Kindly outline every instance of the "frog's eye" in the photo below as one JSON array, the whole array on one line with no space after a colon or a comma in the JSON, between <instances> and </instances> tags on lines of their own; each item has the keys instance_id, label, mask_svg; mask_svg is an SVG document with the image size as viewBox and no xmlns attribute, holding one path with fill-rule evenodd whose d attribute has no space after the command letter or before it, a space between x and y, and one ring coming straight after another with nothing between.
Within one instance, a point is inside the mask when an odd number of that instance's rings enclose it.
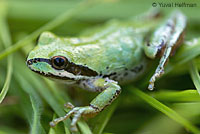
<instances>
[{"instance_id":1,"label":"frog's eye","mask_svg":"<svg viewBox=\"0 0 200 134\"><path fill-rule=\"evenodd\" d=\"M53 67L56 69L61 70L65 68L67 64L67 59L63 56L55 56L51 58L51 62Z\"/></svg>"}]
</instances>

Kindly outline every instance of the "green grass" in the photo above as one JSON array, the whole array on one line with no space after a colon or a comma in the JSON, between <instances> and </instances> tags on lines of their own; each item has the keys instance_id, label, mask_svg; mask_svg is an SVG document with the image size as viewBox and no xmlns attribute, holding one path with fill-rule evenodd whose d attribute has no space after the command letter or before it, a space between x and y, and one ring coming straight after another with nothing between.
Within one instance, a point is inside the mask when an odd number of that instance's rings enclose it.
<instances>
[{"instance_id":1,"label":"green grass","mask_svg":"<svg viewBox=\"0 0 200 134\"><path fill-rule=\"evenodd\" d=\"M70 119L58 124L55 128L50 128L49 122L55 118L66 114L66 112L70 110L64 107L65 103L70 102L77 106L87 105L96 94L87 92L77 88L73 88L59 83L53 82L32 72L27 68L25 63L27 54L35 45L35 40L40 33L49 30L59 35L77 35L83 31L102 24L111 18L125 19L136 15L151 7L152 1L139 0L135 1L128 0L124 1L117 0L91 1L70 1L54 0L50 1L38 0L31 0L27 1L23 0L6 0L0 2L0 84L1 88L0 93L0 134L12 134L10 133L21 134L29 133L36 134L70 134ZM146 89L151 72L147 72L147 76L138 82L123 86L123 90L121 95L112 105L108 107L94 118L86 119L81 119L78 123L79 134L93 134L131 133L138 134L142 133L157 134L177 134L200 133L200 117L199 119L200 111L200 79L199 75L200 61L199 57L200 51L200 25L199 27L200 17L194 14L200 12L200 8L180 8L188 16L188 25L185 38L187 40L170 60L165 70L165 75L156 82L156 87L155 91L151 92ZM166 13L170 12L173 8L161 8Z\"/></svg>"},{"instance_id":2,"label":"green grass","mask_svg":"<svg viewBox=\"0 0 200 134\"><path fill-rule=\"evenodd\" d=\"M132 93L136 95L137 96L138 96L149 104L156 109L165 114L170 118L174 120L178 123L179 123L189 130L193 133L200 133L200 131L197 127L192 124L187 120L185 119L176 112L167 106L162 103L158 101L152 97L146 94L140 90L133 88L135 87L130 87L130 90L132 90Z\"/></svg>"},{"instance_id":3,"label":"green grass","mask_svg":"<svg viewBox=\"0 0 200 134\"><path fill-rule=\"evenodd\" d=\"M0 25L1 29L0 30L0 34L2 41L2 45L3 43L4 48L6 48L10 47L12 43L11 40L9 29L6 21L5 11L4 11L5 9L1 7ZM13 66L12 63L13 62L12 58L13 60L12 56L8 56L7 61L7 71L6 78L4 84L4 85L0 94L0 103L2 102L5 97L6 93L7 94L9 87L12 75Z\"/></svg>"},{"instance_id":4,"label":"green grass","mask_svg":"<svg viewBox=\"0 0 200 134\"><path fill-rule=\"evenodd\" d=\"M192 61L190 62L189 63L190 67L189 68L190 74L193 82L199 94L200 94L200 78L196 64Z\"/></svg>"}]
</instances>

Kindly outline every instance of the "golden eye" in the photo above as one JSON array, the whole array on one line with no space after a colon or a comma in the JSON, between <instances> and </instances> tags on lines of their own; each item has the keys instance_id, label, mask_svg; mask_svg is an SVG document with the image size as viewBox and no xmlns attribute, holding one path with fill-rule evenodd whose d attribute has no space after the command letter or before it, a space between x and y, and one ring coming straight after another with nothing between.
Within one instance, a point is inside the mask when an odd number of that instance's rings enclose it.
<instances>
[{"instance_id":1,"label":"golden eye","mask_svg":"<svg viewBox=\"0 0 200 134\"><path fill-rule=\"evenodd\" d=\"M67 64L67 59L63 56L55 56L51 58L51 62L53 67L56 69L61 70L65 68Z\"/></svg>"}]
</instances>

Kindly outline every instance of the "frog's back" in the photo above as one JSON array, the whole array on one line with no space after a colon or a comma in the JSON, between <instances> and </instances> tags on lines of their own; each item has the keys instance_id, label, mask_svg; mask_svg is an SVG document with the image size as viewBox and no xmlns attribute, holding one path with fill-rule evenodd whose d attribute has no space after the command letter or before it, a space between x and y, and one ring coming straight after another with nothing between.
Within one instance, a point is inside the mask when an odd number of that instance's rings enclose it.
<instances>
[{"instance_id":1,"label":"frog's back","mask_svg":"<svg viewBox=\"0 0 200 134\"><path fill-rule=\"evenodd\" d=\"M143 57L143 51L141 43L142 45L143 37L132 27L126 26L122 26L117 28L115 26L114 31L111 26L110 29L106 29L97 34L96 34L91 38L97 38L94 40L90 41L86 41L82 44L76 45L73 48L73 62L80 65L86 66L95 71L100 75L111 77L116 80L116 76L122 75L127 76L131 71L134 75L138 73L142 70L143 66L143 61L142 63Z\"/></svg>"}]
</instances>

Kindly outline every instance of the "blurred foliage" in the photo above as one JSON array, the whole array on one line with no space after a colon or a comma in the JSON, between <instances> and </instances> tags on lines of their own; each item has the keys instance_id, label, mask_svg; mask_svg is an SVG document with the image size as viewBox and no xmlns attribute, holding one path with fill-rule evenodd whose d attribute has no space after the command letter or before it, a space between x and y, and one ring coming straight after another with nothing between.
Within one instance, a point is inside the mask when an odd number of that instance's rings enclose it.
<instances>
[{"instance_id":1,"label":"blurred foliage","mask_svg":"<svg viewBox=\"0 0 200 134\"><path fill-rule=\"evenodd\" d=\"M0 0L0 86L2 87L0 97L0 101L4 101L0 105L0 134L24 134L28 133L39 134L68 134L70 121L69 119L53 128L49 128L49 123L52 119L65 114L69 109L64 109L64 104L69 101L77 106L86 105L97 93L92 93L50 81L32 72L27 68L25 63L27 54L35 45L35 40L40 33L45 30L50 30L58 35L71 36L75 36L85 30L102 24L108 20L115 18L120 19L126 19L144 12L151 8L153 2L159 2L168 3L172 1L121 0L105 0L79 4L79 0L15 0ZM200 97L198 93L200 90L200 79L198 71L200 67L200 60L199 56L200 52L200 17L198 14L200 11L200 2L193 0L188 1L176 0L174 2L196 3L198 7L184 7L180 8L188 18L188 25L186 31L185 42L174 57L171 58L166 68L166 74L156 82L156 90L152 92L146 90L149 78L152 72L147 72L147 75L140 81L123 86L123 91L119 98L110 106L94 118L79 121L78 126L80 131L76 133L90 134L111 133L122 134L126 133L143 134L176 134L199 133L200 119ZM171 12L173 8L166 7L161 9L164 14Z\"/></svg>"}]
</instances>

